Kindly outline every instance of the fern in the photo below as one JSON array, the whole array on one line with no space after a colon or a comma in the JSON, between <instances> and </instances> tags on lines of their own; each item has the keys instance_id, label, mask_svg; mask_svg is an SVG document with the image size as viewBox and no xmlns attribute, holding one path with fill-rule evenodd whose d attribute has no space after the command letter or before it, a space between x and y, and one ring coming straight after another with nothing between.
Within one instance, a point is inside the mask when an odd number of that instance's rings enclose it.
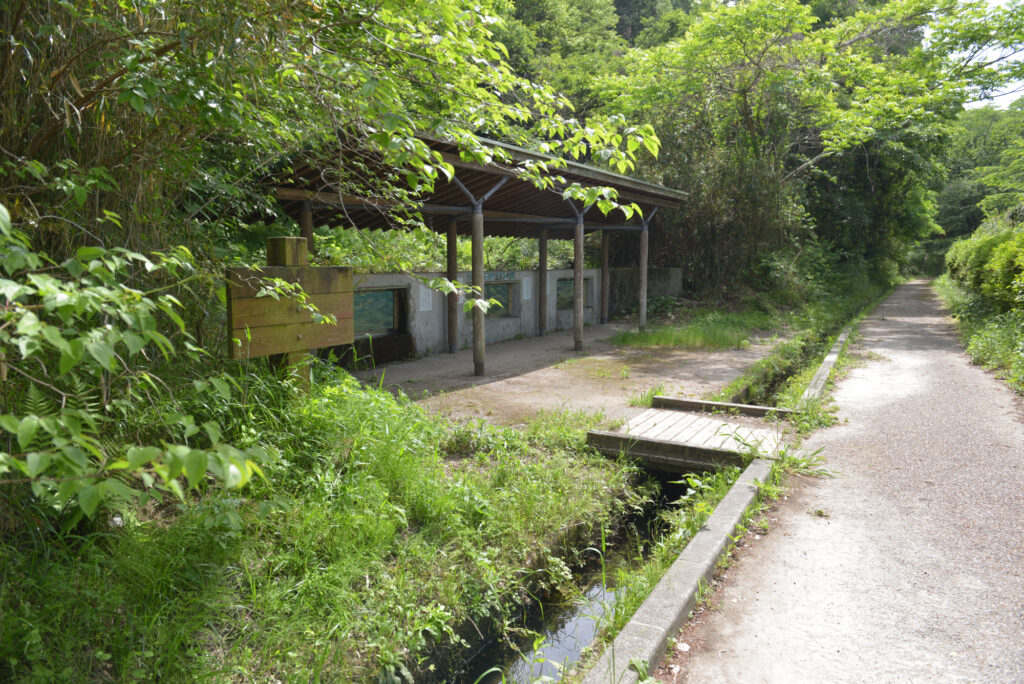
<instances>
[{"instance_id":1,"label":"fern","mask_svg":"<svg viewBox=\"0 0 1024 684\"><path fill-rule=\"evenodd\" d=\"M45 416L55 412L57 407L55 402L52 397L48 396L37 384L33 383L28 386L24 399L25 414L39 416Z\"/></svg>"},{"instance_id":2,"label":"fern","mask_svg":"<svg viewBox=\"0 0 1024 684\"><path fill-rule=\"evenodd\" d=\"M76 409L84 412L95 413L99 413L102 407L98 389L92 387L78 375L71 375L68 382L68 407Z\"/></svg>"}]
</instances>

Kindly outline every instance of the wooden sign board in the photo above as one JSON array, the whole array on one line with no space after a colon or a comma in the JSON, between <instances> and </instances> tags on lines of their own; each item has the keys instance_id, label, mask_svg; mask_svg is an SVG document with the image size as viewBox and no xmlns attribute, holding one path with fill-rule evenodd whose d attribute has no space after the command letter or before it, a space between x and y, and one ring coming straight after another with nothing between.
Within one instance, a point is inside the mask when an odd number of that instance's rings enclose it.
<instances>
[{"instance_id":1,"label":"wooden sign board","mask_svg":"<svg viewBox=\"0 0 1024 684\"><path fill-rule=\"evenodd\" d=\"M228 288L227 306L228 310L229 357L239 359L307 351L318 348L352 343L354 338L352 269L344 267L267 266L259 269L232 268L227 270ZM275 299L270 296L256 297L266 278L277 278L301 285L309 300L325 315L334 315L338 325L314 322L312 313L294 299L286 297Z\"/></svg>"}]
</instances>

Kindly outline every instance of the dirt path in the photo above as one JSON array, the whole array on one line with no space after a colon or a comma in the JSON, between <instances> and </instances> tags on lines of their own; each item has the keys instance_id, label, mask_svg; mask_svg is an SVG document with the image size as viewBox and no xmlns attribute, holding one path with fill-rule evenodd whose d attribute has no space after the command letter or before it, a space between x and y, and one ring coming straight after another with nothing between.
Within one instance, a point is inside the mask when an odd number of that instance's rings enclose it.
<instances>
[{"instance_id":1,"label":"dirt path","mask_svg":"<svg viewBox=\"0 0 1024 684\"><path fill-rule=\"evenodd\" d=\"M1024 410L1010 391L963 355L943 311L926 283L904 285L862 324L859 350L867 359L840 382L835 393L841 423L809 439L808 450L824 447L828 466L838 477L799 483L770 515L774 520L767 535L752 541L729 571L712 610L682 637L692 648L677 677L691 682L1024 681Z\"/></svg>"},{"instance_id":2,"label":"dirt path","mask_svg":"<svg viewBox=\"0 0 1024 684\"><path fill-rule=\"evenodd\" d=\"M612 324L585 328L585 350L573 352L572 330L488 345L486 359L487 376L473 377L472 350L462 350L453 355L440 354L408 362L391 364L373 372L356 373L365 381L381 382L388 387L398 387L430 410L457 418L481 418L505 424L521 424L533 418L539 410L569 409L603 413L610 420L626 420L644 409L627 406L630 396L660 385L665 395L699 397L722 388L770 350L767 340L739 349L704 351L618 347L605 341L623 326Z\"/></svg>"}]
</instances>

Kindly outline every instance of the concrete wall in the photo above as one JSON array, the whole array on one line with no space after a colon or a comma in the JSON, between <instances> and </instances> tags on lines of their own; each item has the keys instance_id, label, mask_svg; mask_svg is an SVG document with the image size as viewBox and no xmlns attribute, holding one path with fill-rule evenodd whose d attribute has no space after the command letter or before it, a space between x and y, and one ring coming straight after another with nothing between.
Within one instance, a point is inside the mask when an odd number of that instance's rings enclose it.
<instances>
[{"instance_id":1,"label":"concrete wall","mask_svg":"<svg viewBox=\"0 0 1024 684\"><path fill-rule=\"evenodd\" d=\"M417 279L404 274L358 274L354 277L356 290L397 289L404 291L409 332L412 336L414 353L421 356L448 351L446 295L430 289ZM505 315L489 315L485 322L486 340L489 344L522 336L534 336L538 334L538 273L531 271L489 272L485 273L485 282L510 283L510 306ZM547 329L551 331L571 328L573 324L573 308L557 310L557 282L564 279L572 281L574 271L570 269L548 271L548 304ZM584 322L594 324L599 316L600 269L584 269L585 301ZM463 312L460 297L458 348L469 347L472 343L472 315ZM426 280L443 277L442 273L422 273L418 275ZM459 272L458 281L465 283L471 282L471 273ZM612 288L614 292L615 282L613 277Z\"/></svg>"},{"instance_id":2,"label":"concrete wall","mask_svg":"<svg viewBox=\"0 0 1024 684\"><path fill-rule=\"evenodd\" d=\"M412 337L414 354L422 356L448 351L446 296L425 286L420 280L404 274L364 274L354 276L356 290L398 289L404 292L409 333ZM501 315L488 316L485 323L486 341L490 343L538 334L538 273L530 271L486 272L485 282L508 283L512 285L509 311ZM610 273L610 314L614 316L636 309L639 289L639 274L637 268L613 268ZM573 308L556 309L558 280L572 281L573 273L571 269L548 271L548 312L547 331L570 329L573 324ZM648 296L680 296L682 292L682 268L651 268L648 272ZM585 296L584 323L595 324L599 316L600 269L584 269ZM472 315L462 312L462 301L460 297L458 348L472 346ZM424 280L443 277L442 273L420 273ZM471 282L470 272L459 272L459 282Z\"/></svg>"}]
</instances>

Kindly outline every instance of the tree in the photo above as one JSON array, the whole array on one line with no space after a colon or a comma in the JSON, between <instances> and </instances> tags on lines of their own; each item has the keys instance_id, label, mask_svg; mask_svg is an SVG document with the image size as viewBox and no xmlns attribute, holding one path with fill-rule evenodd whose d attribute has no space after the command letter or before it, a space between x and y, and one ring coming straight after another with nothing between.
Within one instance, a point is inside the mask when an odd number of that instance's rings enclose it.
<instances>
[{"instance_id":1,"label":"tree","mask_svg":"<svg viewBox=\"0 0 1024 684\"><path fill-rule=\"evenodd\" d=\"M1024 43L1024 18L1019 7L989 8L986 3L934 3L906 0L846 9L823 23L809 7L793 0L782 2L757 1L718 5L696 17L682 38L650 49L630 51L622 71L603 77L604 92L610 99L609 110L628 112L634 118L654 122L666 152L646 169L691 194L688 204L674 220L674 245L704 281L725 283L741 273L763 253L816 225L867 257L898 257L904 244L936 229L930 218L937 175L932 161L949 124L966 100L982 96L1022 71L1015 58ZM873 225L869 232L826 227L837 202L820 200L830 183L835 198L850 205L835 218L839 223L859 211ZM899 196L877 191L869 175L879 170ZM815 197L808 203L804 197L808 182ZM856 158L873 160L858 167ZM865 172L859 181L848 174Z\"/></svg>"},{"instance_id":2,"label":"tree","mask_svg":"<svg viewBox=\"0 0 1024 684\"><path fill-rule=\"evenodd\" d=\"M593 74L601 71L625 49L625 42L614 32L617 18L612 0L508 0L507 6L500 10L504 20L495 27L495 37L508 48L510 62L519 75L548 85L568 98L578 115L589 115L601 104L592 90Z\"/></svg>"},{"instance_id":3,"label":"tree","mask_svg":"<svg viewBox=\"0 0 1024 684\"><path fill-rule=\"evenodd\" d=\"M91 514L105 496L126 496L122 474L181 493L180 474L194 487L209 473L236 487L258 471L258 456L222 443L219 424L170 407L165 425L135 432L137 415L165 403L183 383L214 397L232 394L231 384L215 362L203 362L201 329L219 316L216 248L223 254L225 237L248 229L248 221L272 212L258 181L269 173L287 174L297 161L329 159L333 190L384 200L398 221L416 221L415 198L453 168L423 142L422 133L454 141L468 157L484 161L504 156L483 135L508 139L566 156L595 155L620 172L632 168L644 129L627 129L619 116L581 123L568 117L564 98L513 73L492 35L497 19L489 9L463 0L347 2L151 2L38 3L22 0L0 9L0 25L8 39L0 56L0 197L11 211L0 226L3 272L0 329L6 403L0 427L9 437L0 458L0 478L27 477L36 494ZM558 162L522 166L522 177L551 186ZM615 202L599 189L574 187L567 195L610 210ZM172 362L182 354L199 365L185 374ZM207 254L199 260L174 244L181 241ZM648 134L642 144L655 151L657 140Z\"/></svg>"}]
</instances>

